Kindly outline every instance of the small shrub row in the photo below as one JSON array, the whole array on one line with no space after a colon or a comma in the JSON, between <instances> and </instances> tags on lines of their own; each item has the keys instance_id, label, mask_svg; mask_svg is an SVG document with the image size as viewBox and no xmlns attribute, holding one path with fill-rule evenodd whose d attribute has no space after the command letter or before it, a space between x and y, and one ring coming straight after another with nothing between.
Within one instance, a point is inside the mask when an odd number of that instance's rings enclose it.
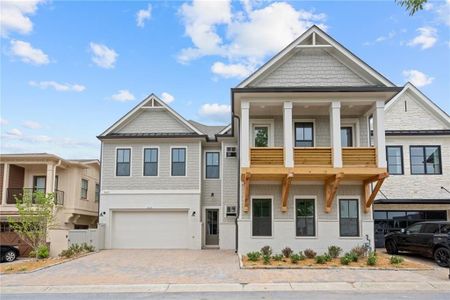
<instances>
[{"instance_id":1,"label":"small shrub row","mask_svg":"<svg viewBox=\"0 0 450 300\"><path fill-rule=\"evenodd\" d=\"M78 244L72 244L68 249L61 251L62 252L58 255L61 257L69 258L82 253L86 253L95 251L95 247L91 245L86 245L88 244L84 243L80 245Z\"/></svg>"},{"instance_id":2,"label":"small shrub row","mask_svg":"<svg viewBox=\"0 0 450 300\"><path fill-rule=\"evenodd\" d=\"M36 250L37 251L31 251L29 254L30 257L35 257L39 259L44 259L49 257L49 249L47 245L46 244L42 244L41 246L40 244Z\"/></svg>"}]
</instances>

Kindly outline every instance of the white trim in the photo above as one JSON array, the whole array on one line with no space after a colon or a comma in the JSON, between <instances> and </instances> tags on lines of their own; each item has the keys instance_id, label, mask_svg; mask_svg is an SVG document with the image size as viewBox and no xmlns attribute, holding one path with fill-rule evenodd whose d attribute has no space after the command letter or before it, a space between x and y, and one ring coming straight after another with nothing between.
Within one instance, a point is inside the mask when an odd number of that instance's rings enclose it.
<instances>
[{"instance_id":1,"label":"white trim","mask_svg":"<svg viewBox=\"0 0 450 300\"><path fill-rule=\"evenodd\" d=\"M292 132L293 146L295 149L296 145L296 130L295 123L313 123L313 143L312 147L315 147L316 145L316 119L310 119L298 118L294 118L292 122Z\"/></svg>"},{"instance_id":2,"label":"white trim","mask_svg":"<svg viewBox=\"0 0 450 300\"><path fill-rule=\"evenodd\" d=\"M250 124L251 132L249 136L250 136L250 143L251 147L255 147L255 135L254 137L255 131L255 127L263 127L267 126L268 128L268 147L274 147L274 119L250 119Z\"/></svg>"},{"instance_id":3,"label":"white trim","mask_svg":"<svg viewBox=\"0 0 450 300\"><path fill-rule=\"evenodd\" d=\"M336 202L338 230L338 238L341 239L356 239L361 238L363 237L362 232L362 213L361 196L359 195L338 195L340 196L336 196ZM357 200L358 210L358 236L341 236L340 229L340 210L339 203L341 199L346 200Z\"/></svg>"},{"instance_id":4,"label":"white trim","mask_svg":"<svg viewBox=\"0 0 450 300\"><path fill-rule=\"evenodd\" d=\"M227 126L218 133L220 135L225 133L229 130L231 129L231 124Z\"/></svg>"},{"instance_id":5,"label":"white trim","mask_svg":"<svg viewBox=\"0 0 450 300\"><path fill-rule=\"evenodd\" d=\"M187 166L188 162L188 146L184 145L179 145L181 146L176 145L172 145L170 146L169 155L170 159L169 160L170 164L169 177L187 177L188 175L188 170ZM177 149L180 148L184 148L185 150L185 175L183 176L173 176L172 173L172 149ZM201 164L201 159L200 162Z\"/></svg>"},{"instance_id":6,"label":"white trim","mask_svg":"<svg viewBox=\"0 0 450 300\"><path fill-rule=\"evenodd\" d=\"M206 206L202 207L202 221L203 225L202 236L202 245L204 248L208 248L215 249L220 248L220 226L221 222L220 221L221 211L221 207L219 206ZM218 217L217 222L218 229L217 227L218 233L218 244L216 245L206 245L206 229L207 224L206 215L206 210L209 209L217 209L218 211Z\"/></svg>"},{"instance_id":7,"label":"white trim","mask_svg":"<svg viewBox=\"0 0 450 300\"><path fill-rule=\"evenodd\" d=\"M141 176L145 178L147 177L152 178L156 178L160 177L160 146L150 145L143 145L141 149L142 149L142 169ZM158 151L157 171L157 175L155 176L144 175L145 167L144 168L145 162L145 149L157 149Z\"/></svg>"},{"instance_id":8,"label":"white trim","mask_svg":"<svg viewBox=\"0 0 450 300\"><path fill-rule=\"evenodd\" d=\"M361 142L360 139L360 132L359 119L357 118L342 118L341 121L341 128L344 127L351 127L352 129L352 142L353 146L351 147L360 147Z\"/></svg>"},{"instance_id":9,"label":"white trim","mask_svg":"<svg viewBox=\"0 0 450 300\"><path fill-rule=\"evenodd\" d=\"M255 239L273 239L274 237L274 196L272 195L252 195L250 199L250 206L249 210L250 216L250 223L251 221L250 228L250 238ZM271 201L271 236L253 236L253 210L252 212L253 204L253 199L270 199Z\"/></svg>"},{"instance_id":10,"label":"white trim","mask_svg":"<svg viewBox=\"0 0 450 300\"><path fill-rule=\"evenodd\" d=\"M318 218L317 195L295 195L293 196L294 208L294 237L297 239L317 239L318 237ZM312 236L297 236L296 230L297 222L297 213L296 215L297 210L296 199L301 200L309 200L313 199L314 201L314 228L315 226L314 235Z\"/></svg>"},{"instance_id":11,"label":"white trim","mask_svg":"<svg viewBox=\"0 0 450 300\"><path fill-rule=\"evenodd\" d=\"M133 151L131 146L116 146L115 149L115 153L114 158L115 156L114 165L114 177L117 178L123 178L132 177L132 163ZM120 149L129 149L130 151L130 174L127 176L117 176L117 150Z\"/></svg>"},{"instance_id":12,"label":"white trim","mask_svg":"<svg viewBox=\"0 0 450 300\"><path fill-rule=\"evenodd\" d=\"M222 159L221 150L212 150L204 149L203 154L204 161L203 166L204 175L203 176L203 180L209 180L207 181L214 180L221 180L222 178L221 173L222 175ZM208 178L206 177L207 159L206 157L207 153L219 153L219 177L217 178Z\"/></svg>"},{"instance_id":13,"label":"white trim","mask_svg":"<svg viewBox=\"0 0 450 300\"><path fill-rule=\"evenodd\" d=\"M174 190L170 189L164 190L135 190L129 189L131 190L101 190L101 195L122 195L131 194L135 195L140 194L200 194L202 190L194 190L196 189L190 190Z\"/></svg>"}]
</instances>

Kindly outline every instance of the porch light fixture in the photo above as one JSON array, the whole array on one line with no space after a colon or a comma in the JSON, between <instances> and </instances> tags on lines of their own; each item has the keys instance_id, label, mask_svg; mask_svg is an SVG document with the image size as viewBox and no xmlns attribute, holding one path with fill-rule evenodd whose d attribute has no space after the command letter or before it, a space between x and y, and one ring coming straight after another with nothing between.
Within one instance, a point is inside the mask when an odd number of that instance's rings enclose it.
<instances>
[{"instance_id":1,"label":"porch light fixture","mask_svg":"<svg viewBox=\"0 0 450 300\"><path fill-rule=\"evenodd\" d=\"M194 217L195 217L196 213L197 212L193 211L191 216Z\"/></svg>"}]
</instances>

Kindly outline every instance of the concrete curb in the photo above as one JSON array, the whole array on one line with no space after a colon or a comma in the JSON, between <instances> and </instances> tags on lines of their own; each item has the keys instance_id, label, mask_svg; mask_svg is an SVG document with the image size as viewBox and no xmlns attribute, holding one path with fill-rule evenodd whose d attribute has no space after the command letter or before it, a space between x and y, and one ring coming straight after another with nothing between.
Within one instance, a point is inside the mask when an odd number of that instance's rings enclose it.
<instances>
[{"instance_id":1,"label":"concrete curb","mask_svg":"<svg viewBox=\"0 0 450 300\"><path fill-rule=\"evenodd\" d=\"M128 285L106 285L50 286L5 286L1 287L1 294L54 294L77 293L172 293L195 292L233 292L278 291L342 291L365 292L394 291L423 291L427 292L438 291L446 291L450 292L450 282L440 281L434 282L297 282L275 283L229 283L207 284L150 284Z\"/></svg>"}]
</instances>

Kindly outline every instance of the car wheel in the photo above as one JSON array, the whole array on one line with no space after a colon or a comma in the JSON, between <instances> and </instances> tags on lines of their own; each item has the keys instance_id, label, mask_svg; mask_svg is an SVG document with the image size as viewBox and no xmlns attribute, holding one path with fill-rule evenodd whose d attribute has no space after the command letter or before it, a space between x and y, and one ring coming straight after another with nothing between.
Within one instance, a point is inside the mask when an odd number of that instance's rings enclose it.
<instances>
[{"instance_id":1,"label":"car wheel","mask_svg":"<svg viewBox=\"0 0 450 300\"><path fill-rule=\"evenodd\" d=\"M396 243L392 240L387 240L385 243L385 247L388 254L395 255L393 254L398 254L398 249Z\"/></svg>"},{"instance_id":2,"label":"car wheel","mask_svg":"<svg viewBox=\"0 0 450 300\"><path fill-rule=\"evenodd\" d=\"M16 255L14 251L9 251L5 254L4 259L7 262L11 262L15 260L16 259Z\"/></svg>"},{"instance_id":3,"label":"car wheel","mask_svg":"<svg viewBox=\"0 0 450 300\"><path fill-rule=\"evenodd\" d=\"M449 254L449 250L443 247L439 247L441 248L437 248L434 253L434 259L437 264L441 267L446 267L448 266Z\"/></svg>"}]
</instances>

